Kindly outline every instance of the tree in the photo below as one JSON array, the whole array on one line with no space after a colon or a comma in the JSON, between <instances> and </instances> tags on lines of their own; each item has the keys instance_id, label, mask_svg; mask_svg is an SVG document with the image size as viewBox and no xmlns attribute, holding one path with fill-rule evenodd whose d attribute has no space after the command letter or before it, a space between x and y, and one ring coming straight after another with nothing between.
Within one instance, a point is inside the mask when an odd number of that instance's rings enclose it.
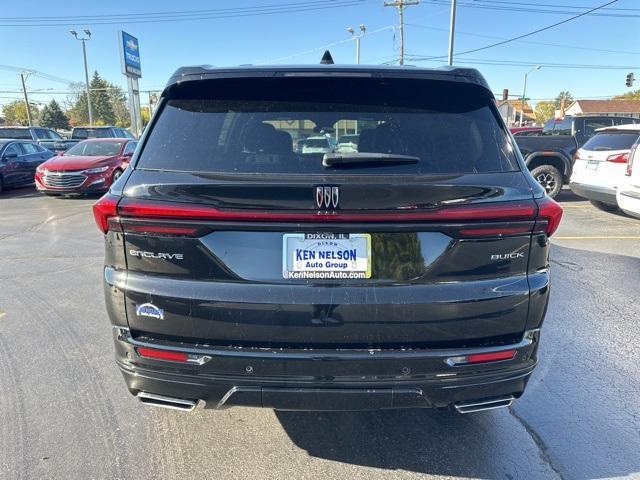
<instances>
[{"instance_id":1,"label":"tree","mask_svg":"<svg viewBox=\"0 0 640 480\"><path fill-rule=\"evenodd\" d=\"M28 125L28 117L24 101L20 100L16 100L3 106L2 111L6 124L11 125L21 125L25 126ZM30 104L30 110L33 123L36 123L39 117L39 110L36 104Z\"/></svg>"},{"instance_id":2,"label":"tree","mask_svg":"<svg viewBox=\"0 0 640 480\"><path fill-rule=\"evenodd\" d=\"M556 108L554 101L540 101L536 103L534 113L535 117L538 124L543 124L550 119L554 117Z\"/></svg>"},{"instance_id":3,"label":"tree","mask_svg":"<svg viewBox=\"0 0 640 480\"><path fill-rule=\"evenodd\" d=\"M69 119L64 113L55 99L52 99L50 103L43 108L40 117L40 126L56 129L69 129Z\"/></svg>"},{"instance_id":4,"label":"tree","mask_svg":"<svg viewBox=\"0 0 640 480\"><path fill-rule=\"evenodd\" d=\"M116 117L112 103L112 97L109 92L113 86L99 75L96 70L90 83L90 91L93 114L93 120L95 125L113 125L116 121ZM72 106L68 111L72 124L77 125L89 123L86 93L83 87L78 89L78 84L70 86L76 93L72 94Z\"/></svg>"},{"instance_id":5,"label":"tree","mask_svg":"<svg viewBox=\"0 0 640 480\"><path fill-rule=\"evenodd\" d=\"M638 89L638 90L626 92L626 93L613 97L613 99L620 100L640 100L640 89Z\"/></svg>"},{"instance_id":6,"label":"tree","mask_svg":"<svg viewBox=\"0 0 640 480\"><path fill-rule=\"evenodd\" d=\"M570 92L568 91L561 91L558 95L555 100L555 106L556 110L561 108L562 101L564 98L564 107L568 109L569 106L574 100Z\"/></svg>"},{"instance_id":7,"label":"tree","mask_svg":"<svg viewBox=\"0 0 640 480\"><path fill-rule=\"evenodd\" d=\"M110 101L115 115L115 125L119 127L127 128L131 125L129 111L127 104L127 98L122 88L111 83L107 82L109 88L108 92L110 97Z\"/></svg>"}]
</instances>

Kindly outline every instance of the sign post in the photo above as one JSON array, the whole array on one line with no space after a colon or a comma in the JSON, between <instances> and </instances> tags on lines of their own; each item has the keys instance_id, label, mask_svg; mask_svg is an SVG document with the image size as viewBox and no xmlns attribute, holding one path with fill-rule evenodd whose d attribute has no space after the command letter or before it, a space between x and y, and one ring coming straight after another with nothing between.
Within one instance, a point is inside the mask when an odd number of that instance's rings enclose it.
<instances>
[{"instance_id":1,"label":"sign post","mask_svg":"<svg viewBox=\"0 0 640 480\"><path fill-rule=\"evenodd\" d=\"M142 132L142 122L138 81L141 76L141 66L138 39L128 33L123 31L119 31L118 36L122 73L127 77L129 106L131 121L131 131L138 139Z\"/></svg>"}]
</instances>

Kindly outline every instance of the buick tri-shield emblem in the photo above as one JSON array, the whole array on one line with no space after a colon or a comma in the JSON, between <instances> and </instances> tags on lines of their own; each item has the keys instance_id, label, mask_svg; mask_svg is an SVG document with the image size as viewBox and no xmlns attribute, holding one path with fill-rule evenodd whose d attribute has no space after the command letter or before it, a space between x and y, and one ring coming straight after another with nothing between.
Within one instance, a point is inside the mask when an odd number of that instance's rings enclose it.
<instances>
[{"instance_id":1,"label":"buick tri-shield emblem","mask_svg":"<svg viewBox=\"0 0 640 480\"><path fill-rule=\"evenodd\" d=\"M319 209L335 209L338 207L339 197L339 188L335 186L329 187L316 187L316 204Z\"/></svg>"}]
</instances>

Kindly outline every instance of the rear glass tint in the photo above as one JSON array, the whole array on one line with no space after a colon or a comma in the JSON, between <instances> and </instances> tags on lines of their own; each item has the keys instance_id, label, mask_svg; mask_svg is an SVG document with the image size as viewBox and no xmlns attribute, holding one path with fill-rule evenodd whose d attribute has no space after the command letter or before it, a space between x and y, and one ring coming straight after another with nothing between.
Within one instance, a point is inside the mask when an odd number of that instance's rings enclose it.
<instances>
[{"instance_id":1,"label":"rear glass tint","mask_svg":"<svg viewBox=\"0 0 640 480\"><path fill-rule=\"evenodd\" d=\"M408 79L336 78L267 78L263 79L236 79L232 82L220 80L180 86L164 104L141 152L136 168L200 172L235 173L346 174L441 174L515 171L518 165L510 143L491 106L493 99L484 89L473 85ZM417 156L417 162L403 164L377 163L359 164L355 167L322 167L323 155L336 151L341 137L347 137L353 145L352 153L360 152Z\"/></svg>"},{"instance_id":2,"label":"rear glass tint","mask_svg":"<svg viewBox=\"0 0 640 480\"><path fill-rule=\"evenodd\" d=\"M586 142L582 148L586 150L597 151L620 150L626 150L630 149L640 136L637 132L604 132L602 133L598 133Z\"/></svg>"},{"instance_id":3,"label":"rear glass tint","mask_svg":"<svg viewBox=\"0 0 640 480\"><path fill-rule=\"evenodd\" d=\"M28 129L14 128L2 128L0 131L0 138L13 139L26 139L31 140L32 138L30 131Z\"/></svg>"}]
</instances>

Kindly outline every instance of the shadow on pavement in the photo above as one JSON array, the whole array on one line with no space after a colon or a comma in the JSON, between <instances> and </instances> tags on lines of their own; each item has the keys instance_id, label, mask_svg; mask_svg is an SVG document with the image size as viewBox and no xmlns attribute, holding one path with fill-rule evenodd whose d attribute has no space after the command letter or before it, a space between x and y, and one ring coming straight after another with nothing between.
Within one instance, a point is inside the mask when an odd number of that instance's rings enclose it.
<instances>
[{"instance_id":1,"label":"shadow on pavement","mask_svg":"<svg viewBox=\"0 0 640 480\"><path fill-rule=\"evenodd\" d=\"M574 194L568 187L564 187L555 199L558 203L577 202L586 202L587 200Z\"/></svg>"},{"instance_id":2,"label":"shadow on pavement","mask_svg":"<svg viewBox=\"0 0 640 480\"><path fill-rule=\"evenodd\" d=\"M15 198L30 198L42 196L44 195L36 190L35 186L26 186L28 187L8 188L0 193L0 199Z\"/></svg>"}]
</instances>

